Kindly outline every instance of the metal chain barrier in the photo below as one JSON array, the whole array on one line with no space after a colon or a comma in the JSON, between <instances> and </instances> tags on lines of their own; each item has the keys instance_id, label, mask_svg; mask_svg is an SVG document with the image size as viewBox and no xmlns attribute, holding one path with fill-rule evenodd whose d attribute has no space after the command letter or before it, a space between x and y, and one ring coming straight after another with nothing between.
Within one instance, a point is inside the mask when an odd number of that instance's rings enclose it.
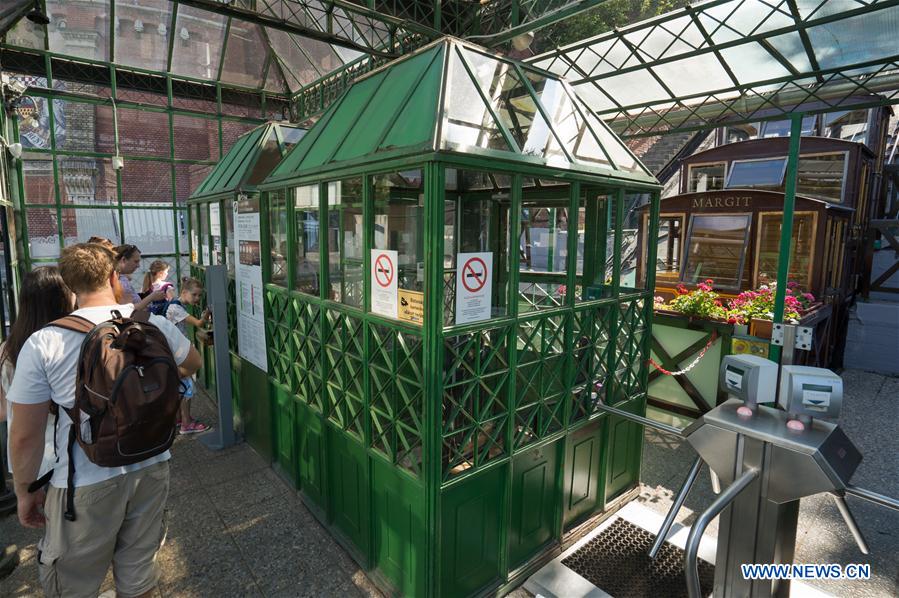
<instances>
[{"instance_id":1,"label":"metal chain barrier","mask_svg":"<svg viewBox=\"0 0 899 598\"><path fill-rule=\"evenodd\" d=\"M675 376L684 375L696 367L717 338L717 330L713 330L706 345L695 359L685 368L674 372L668 370L664 368L650 357L648 361L655 369L666 375Z\"/></svg>"}]
</instances>

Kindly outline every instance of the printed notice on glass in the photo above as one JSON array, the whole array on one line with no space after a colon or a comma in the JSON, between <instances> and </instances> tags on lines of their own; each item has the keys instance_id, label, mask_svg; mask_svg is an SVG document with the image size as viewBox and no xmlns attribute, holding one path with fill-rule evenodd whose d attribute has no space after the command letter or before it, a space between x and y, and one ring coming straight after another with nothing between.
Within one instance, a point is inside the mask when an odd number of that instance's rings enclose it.
<instances>
[{"instance_id":1,"label":"printed notice on glass","mask_svg":"<svg viewBox=\"0 0 899 598\"><path fill-rule=\"evenodd\" d=\"M398 279L397 275L398 253L394 250L371 249L371 312L393 318L398 318Z\"/></svg>"},{"instance_id":2,"label":"printed notice on glass","mask_svg":"<svg viewBox=\"0 0 899 598\"><path fill-rule=\"evenodd\" d=\"M411 322L421 325L423 323L424 305L422 292L401 289L398 291L399 307L399 311L398 316L400 320Z\"/></svg>"},{"instance_id":3,"label":"printed notice on glass","mask_svg":"<svg viewBox=\"0 0 899 598\"><path fill-rule=\"evenodd\" d=\"M236 286L238 341L240 356L262 370L267 371L267 362L264 311L259 201L258 197L250 198L242 197L234 205L235 240L234 255Z\"/></svg>"},{"instance_id":4,"label":"printed notice on glass","mask_svg":"<svg viewBox=\"0 0 899 598\"><path fill-rule=\"evenodd\" d=\"M492 270L493 256L492 252L480 252L476 253L457 253L456 304L455 324L461 324L475 322L490 319L492 310Z\"/></svg>"},{"instance_id":5,"label":"printed notice on glass","mask_svg":"<svg viewBox=\"0 0 899 598\"><path fill-rule=\"evenodd\" d=\"M209 216L210 232L211 236L216 237L221 236L221 228L220 207L218 203L211 203L209 206Z\"/></svg>"}]
</instances>

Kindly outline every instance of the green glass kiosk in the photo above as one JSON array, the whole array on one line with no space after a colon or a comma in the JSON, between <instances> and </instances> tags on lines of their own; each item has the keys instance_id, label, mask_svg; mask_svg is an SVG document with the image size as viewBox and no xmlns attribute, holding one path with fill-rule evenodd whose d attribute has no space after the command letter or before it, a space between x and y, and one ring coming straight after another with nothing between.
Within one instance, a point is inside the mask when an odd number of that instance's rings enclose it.
<instances>
[{"instance_id":1,"label":"green glass kiosk","mask_svg":"<svg viewBox=\"0 0 899 598\"><path fill-rule=\"evenodd\" d=\"M626 208L640 198L651 203L652 236L656 234L659 186L654 178L564 82L547 73L481 51L458 40L444 39L371 73L353 84L260 185L269 396L258 392L241 401L270 401L275 424L273 451L276 467L296 484L309 507L381 585L403 595L468 596L517 584L581 524L633 495L638 481L642 441L641 427L596 411L597 400L644 414L654 268L641 288L628 287L621 273L621 226Z\"/></svg>"}]
</instances>

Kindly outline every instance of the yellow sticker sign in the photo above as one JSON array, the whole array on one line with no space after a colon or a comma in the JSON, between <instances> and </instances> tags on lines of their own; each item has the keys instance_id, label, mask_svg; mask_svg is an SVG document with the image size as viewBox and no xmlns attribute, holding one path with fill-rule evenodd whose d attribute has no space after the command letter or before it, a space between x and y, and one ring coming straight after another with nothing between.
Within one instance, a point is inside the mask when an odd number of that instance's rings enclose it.
<instances>
[{"instance_id":1,"label":"yellow sticker sign","mask_svg":"<svg viewBox=\"0 0 899 598\"><path fill-rule=\"evenodd\" d=\"M423 293L409 290L399 289L398 294L399 307L398 314L399 319L419 324L423 323L424 304L423 303Z\"/></svg>"}]
</instances>

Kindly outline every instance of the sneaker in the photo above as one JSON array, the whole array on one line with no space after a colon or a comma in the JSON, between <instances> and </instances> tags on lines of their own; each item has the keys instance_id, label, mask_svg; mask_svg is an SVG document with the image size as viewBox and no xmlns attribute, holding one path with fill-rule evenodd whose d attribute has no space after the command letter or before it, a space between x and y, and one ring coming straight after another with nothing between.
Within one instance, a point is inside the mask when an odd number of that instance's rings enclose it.
<instances>
[{"instance_id":1,"label":"sneaker","mask_svg":"<svg viewBox=\"0 0 899 598\"><path fill-rule=\"evenodd\" d=\"M180 434L190 434L204 432L211 428L207 425L199 421L195 421L185 425L180 426Z\"/></svg>"}]
</instances>

